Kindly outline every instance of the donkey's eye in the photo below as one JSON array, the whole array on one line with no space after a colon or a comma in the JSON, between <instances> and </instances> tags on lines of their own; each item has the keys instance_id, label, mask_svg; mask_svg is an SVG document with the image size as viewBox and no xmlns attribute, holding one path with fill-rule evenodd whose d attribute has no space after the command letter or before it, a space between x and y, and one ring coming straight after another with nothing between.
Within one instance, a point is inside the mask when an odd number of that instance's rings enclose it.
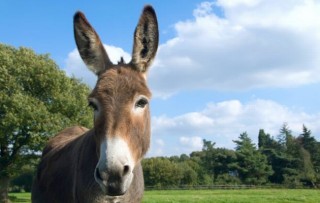
<instances>
[{"instance_id":1,"label":"donkey's eye","mask_svg":"<svg viewBox=\"0 0 320 203\"><path fill-rule=\"evenodd\" d=\"M148 100L145 98L141 98L136 102L135 107L138 108L143 108L148 104Z\"/></svg>"},{"instance_id":2,"label":"donkey's eye","mask_svg":"<svg viewBox=\"0 0 320 203\"><path fill-rule=\"evenodd\" d=\"M97 105L93 102L91 101L89 101L88 106L90 107L95 111L99 110L98 109Z\"/></svg>"}]
</instances>

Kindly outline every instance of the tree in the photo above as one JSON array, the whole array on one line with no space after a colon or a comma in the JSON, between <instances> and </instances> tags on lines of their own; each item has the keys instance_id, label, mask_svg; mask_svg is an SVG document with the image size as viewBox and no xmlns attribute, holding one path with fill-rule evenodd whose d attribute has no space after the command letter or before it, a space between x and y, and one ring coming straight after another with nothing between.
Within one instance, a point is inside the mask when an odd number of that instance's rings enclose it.
<instances>
[{"instance_id":1,"label":"tree","mask_svg":"<svg viewBox=\"0 0 320 203\"><path fill-rule=\"evenodd\" d=\"M268 134L262 129L259 130L258 139L258 143L259 151L267 157L268 163L272 168L274 172L271 176L268 177L269 181L275 183L282 183L283 181L283 164L286 163L282 155L284 154L283 149L283 144L281 141L280 144L275 140Z\"/></svg>"},{"instance_id":2,"label":"tree","mask_svg":"<svg viewBox=\"0 0 320 203\"><path fill-rule=\"evenodd\" d=\"M278 143L275 145L261 148L262 153L266 154L270 163L271 163L272 167L275 172L270 178L271 181L277 183L285 184L286 186L293 187L301 186L302 184L311 186L315 187L315 185L317 174L312 160L312 155L316 153L316 141L311 135L311 131L304 126L303 127L303 133L297 138L292 135L292 133L287 124L284 124L280 130L280 133L278 137Z\"/></svg>"},{"instance_id":3,"label":"tree","mask_svg":"<svg viewBox=\"0 0 320 203\"><path fill-rule=\"evenodd\" d=\"M18 192L31 192L32 187L33 177L35 170L35 164L31 162L30 164L25 165L20 169L19 173L15 174L14 178L13 176L10 183L10 185L11 191Z\"/></svg>"},{"instance_id":4,"label":"tree","mask_svg":"<svg viewBox=\"0 0 320 203\"><path fill-rule=\"evenodd\" d=\"M216 162L216 152L214 147L215 143L207 140L203 139L202 158L201 156L202 164L207 173L211 178L213 181L214 179L214 170Z\"/></svg>"},{"instance_id":5,"label":"tree","mask_svg":"<svg viewBox=\"0 0 320 203\"><path fill-rule=\"evenodd\" d=\"M25 48L16 49L10 46L0 44L0 149L0 202L7 202L7 195L9 180L21 167L31 159L38 155L40 151L49 137L65 127L78 124L90 127L92 122L92 112L87 106L87 96L89 92L89 88L74 78L70 78L50 59L48 55L37 55L32 50Z\"/></svg>"},{"instance_id":6,"label":"tree","mask_svg":"<svg viewBox=\"0 0 320 203\"><path fill-rule=\"evenodd\" d=\"M209 141L208 141L205 139L203 139L203 146L202 151L206 151L204 152L208 151L212 151L214 149L214 145L217 143Z\"/></svg>"},{"instance_id":7,"label":"tree","mask_svg":"<svg viewBox=\"0 0 320 203\"><path fill-rule=\"evenodd\" d=\"M223 148L216 148L216 154L214 172L214 180L215 184L235 184L240 182L238 178L237 169L237 157L235 152L236 151Z\"/></svg>"},{"instance_id":8,"label":"tree","mask_svg":"<svg viewBox=\"0 0 320 203\"><path fill-rule=\"evenodd\" d=\"M320 153L319 142L312 136L312 132L304 125L303 124L302 130L303 132L299 136L297 139L302 149L301 148L301 153L303 160L303 180L309 182L313 187L317 187L316 186L315 182L320 182L320 175L318 175L320 171Z\"/></svg>"},{"instance_id":9,"label":"tree","mask_svg":"<svg viewBox=\"0 0 320 203\"><path fill-rule=\"evenodd\" d=\"M236 151L238 167L238 173L240 178L244 183L249 184L262 184L267 182L268 178L273 172L270 166L267 161L267 157L259 151L258 151L246 132L239 135L239 140L234 141L236 144Z\"/></svg>"},{"instance_id":10,"label":"tree","mask_svg":"<svg viewBox=\"0 0 320 203\"><path fill-rule=\"evenodd\" d=\"M299 142L303 147L305 149L310 153L312 162L316 170L316 172L320 174L320 142L317 142L317 141L313 135L312 137L312 133L304 124L303 126L303 132L298 138Z\"/></svg>"},{"instance_id":11,"label":"tree","mask_svg":"<svg viewBox=\"0 0 320 203\"><path fill-rule=\"evenodd\" d=\"M142 164L146 186L157 187L157 188L168 187L174 187L180 185L180 182L183 176L181 169L178 165L178 164L171 161L167 158L158 157L156 158L150 158L142 160Z\"/></svg>"},{"instance_id":12,"label":"tree","mask_svg":"<svg viewBox=\"0 0 320 203\"><path fill-rule=\"evenodd\" d=\"M259 130L258 139L258 148L260 149L265 148L269 145L270 139L270 135L265 133L263 129L261 129Z\"/></svg>"},{"instance_id":13,"label":"tree","mask_svg":"<svg viewBox=\"0 0 320 203\"><path fill-rule=\"evenodd\" d=\"M195 151L190 154L190 158L188 161L188 165L196 172L198 177L197 184L200 185L212 185L213 181L212 176L211 178L211 173L208 173L208 167L206 166L205 159L205 152L201 151Z\"/></svg>"},{"instance_id":14,"label":"tree","mask_svg":"<svg viewBox=\"0 0 320 203\"><path fill-rule=\"evenodd\" d=\"M307 185L309 185L313 187L317 187L315 186L316 178L316 173L314 169L314 166L312 162L310 153L305 149L302 146L300 149L300 155L302 159L302 162L300 176L300 180L306 184Z\"/></svg>"},{"instance_id":15,"label":"tree","mask_svg":"<svg viewBox=\"0 0 320 203\"><path fill-rule=\"evenodd\" d=\"M196 172L193 169L188 163L189 162L185 161L178 164L178 165L182 175L181 174L180 185L186 185L190 186L197 185L198 181L198 176Z\"/></svg>"},{"instance_id":16,"label":"tree","mask_svg":"<svg viewBox=\"0 0 320 203\"><path fill-rule=\"evenodd\" d=\"M289 128L288 124L286 123L284 123L280 130L280 134L278 136L278 142L283 148L285 150L291 147L292 147L293 144L294 146L292 132Z\"/></svg>"}]
</instances>

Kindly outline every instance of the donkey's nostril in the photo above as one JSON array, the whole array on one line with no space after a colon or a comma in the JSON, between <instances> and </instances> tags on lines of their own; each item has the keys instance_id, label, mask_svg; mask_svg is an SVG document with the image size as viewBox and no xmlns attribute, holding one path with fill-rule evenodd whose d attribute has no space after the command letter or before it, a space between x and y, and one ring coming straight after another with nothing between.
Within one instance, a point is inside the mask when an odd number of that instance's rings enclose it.
<instances>
[{"instance_id":1,"label":"donkey's nostril","mask_svg":"<svg viewBox=\"0 0 320 203\"><path fill-rule=\"evenodd\" d=\"M123 176L127 175L130 171L130 166L129 165L125 165L124 168L123 172Z\"/></svg>"},{"instance_id":2,"label":"donkey's nostril","mask_svg":"<svg viewBox=\"0 0 320 203\"><path fill-rule=\"evenodd\" d=\"M96 178L100 180L101 182L102 180L102 178L98 168L96 168L95 171Z\"/></svg>"}]
</instances>

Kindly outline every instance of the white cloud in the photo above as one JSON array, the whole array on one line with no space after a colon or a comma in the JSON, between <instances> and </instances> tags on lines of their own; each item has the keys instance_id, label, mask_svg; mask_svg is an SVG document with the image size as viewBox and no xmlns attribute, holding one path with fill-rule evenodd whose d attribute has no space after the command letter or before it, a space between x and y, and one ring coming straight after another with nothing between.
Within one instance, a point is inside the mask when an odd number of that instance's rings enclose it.
<instances>
[{"instance_id":1,"label":"white cloud","mask_svg":"<svg viewBox=\"0 0 320 203\"><path fill-rule=\"evenodd\" d=\"M156 139L152 139L151 142L151 146L152 152L150 152L146 155L149 157L160 156L164 156L165 154L164 150L165 146L165 141L164 143L163 139L158 138Z\"/></svg>"},{"instance_id":2,"label":"white cloud","mask_svg":"<svg viewBox=\"0 0 320 203\"><path fill-rule=\"evenodd\" d=\"M80 79L91 87L93 88L96 82L96 78L95 74L90 71L86 66L82 60L77 49L74 49L73 51L69 53L67 58L65 62L66 63L66 67L64 69L69 76L75 76L75 77ZM106 50L111 61L116 65L122 56L127 63L131 60L131 55L126 52L123 49L113 46L103 44Z\"/></svg>"},{"instance_id":3,"label":"white cloud","mask_svg":"<svg viewBox=\"0 0 320 203\"><path fill-rule=\"evenodd\" d=\"M161 147L165 145L164 141L161 139L157 139L156 142L160 147L161 145Z\"/></svg>"},{"instance_id":4,"label":"white cloud","mask_svg":"<svg viewBox=\"0 0 320 203\"><path fill-rule=\"evenodd\" d=\"M191 137L185 137L183 136L179 138L180 144L185 147L189 151L198 151L202 149L203 144L203 140L202 138L197 136Z\"/></svg>"},{"instance_id":5,"label":"white cloud","mask_svg":"<svg viewBox=\"0 0 320 203\"><path fill-rule=\"evenodd\" d=\"M266 0L238 0L232 1L220 0L215 3L205 2L199 5L193 12L194 18L190 20L182 21L175 24L176 37L168 41L160 46L156 62L151 71L149 80L156 96L166 97L185 89L210 89L221 90L226 89L230 90L249 89L263 87L289 87L312 83L320 82L320 2L309 0L290 0L286 1ZM214 7L220 8L223 12L224 17L217 16L213 11Z\"/></svg>"},{"instance_id":6,"label":"white cloud","mask_svg":"<svg viewBox=\"0 0 320 203\"><path fill-rule=\"evenodd\" d=\"M272 0L218 0L214 2L205 2L199 5L193 12L193 19L177 22L174 26L176 36L159 46L158 54L153 66L150 71L148 79L155 97L167 97L178 92L189 90L234 90L253 89L263 87L290 87L313 83L320 83L320 2L313 0L288 0L284 1ZM172 117L165 115L152 117L152 141L149 155L158 156L188 153L195 149L200 149L201 139L207 139L216 142L217 146L231 148L235 146L233 142L243 131L247 131L256 142L259 129L263 128L267 133L276 136L282 123L287 122L296 135L300 133L303 124L310 128L315 136L320 139L320 113L309 114L297 109L289 108L274 101L257 99L246 103L236 100L232 100L216 103L209 103L202 111L185 113L181 115ZM76 49L67 56L65 70L70 75L74 75L93 87L97 79L84 65ZM130 61L130 54L119 48L105 45L111 59L115 64L123 55L126 62ZM221 10L221 16L214 13L216 9Z\"/></svg>"},{"instance_id":7,"label":"white cloud","mask_svg":"<svg viewBox=\"0 0 320 203\"><path fill-rule=\"evenodd\" d=\"M313 0L288 0L284 1L272 0L219 0L215 2L202 2L193 12L193 19L177 22L174 26L176 36L159 46L157 58L149 74L149 82L155 96L165 98L182 90L198 89L231 90L253 89L263 87L289 87L320 82L320 2ZM92 87L96 80L95 76L85 68L78 54L77 50L73 50L68 56L65 69L68 74L80 78ZM105 45L111 60L116 63L122 55L128 62L131 55L117 47ZM220 10L222 16L217 15L213 10Z\"/></svg>"},{"instance_id":8,"label":"white cloud","mask_svg":"<svg viewBox=\"0 0 320 203\"><path fill-rule=\"evenodd\" d=\"M209 103L201 112L193 112L174 117L162 116L152 118L152 133L155 140L161 139L166 144L161 146L163 155L168 155L186 153L196 150L200 150L202 146L202 138L216 142L216 146L221 147L233 148L235 144L231 141L237 139L240 133L247 131L252 140L257 142L257 138L259 129L263 129L273 136L278 136L281 125L286 122L296 137L302 132L302 124L305 124L308 128L312 130L314 136L319 140L320 128L320 113L308 114L297 109L287 107L270 100L255 99L247 103L242 103L237 100L230 100L217 103ZM150 154L155 154L152 146ZM176 143L171 146L170 143Z\"/></svg>"}]
</instances>

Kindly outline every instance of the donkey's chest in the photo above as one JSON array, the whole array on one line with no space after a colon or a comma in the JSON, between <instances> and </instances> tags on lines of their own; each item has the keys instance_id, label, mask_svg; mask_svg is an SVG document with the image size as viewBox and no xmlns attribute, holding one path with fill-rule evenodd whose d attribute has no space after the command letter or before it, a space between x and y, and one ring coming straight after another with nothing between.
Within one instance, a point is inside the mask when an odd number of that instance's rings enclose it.
<instances>
[{"instance_id":1,"label":"donkey's chest","mask_svg":"<svg viewBox=\"0 0 320 203\"><path fill-rule=\"evenodd\" d=\"M101 196L97 197L94 199L90 201L87 202L102 203L124 203L124 198L122 197L116 197L104 196Z\"/></svg>"},{"instance_id":2,"label":"donkey's chest","mask_svg":"<svg viewBox=\"0 0 320 203\"><path fill-rule=\"evenodd\" d=\"M116 196L114 197L110 196L106 196L101 190L99 186L95 181L94 183L91 179L91 181L80 181L82 186L85 185L90 186L88 187L78 187L78 189L76 193L75 194L75 202L80 203L124 203L129 202L125 200L124 196Z\"/></svg>"}]
</instances>

